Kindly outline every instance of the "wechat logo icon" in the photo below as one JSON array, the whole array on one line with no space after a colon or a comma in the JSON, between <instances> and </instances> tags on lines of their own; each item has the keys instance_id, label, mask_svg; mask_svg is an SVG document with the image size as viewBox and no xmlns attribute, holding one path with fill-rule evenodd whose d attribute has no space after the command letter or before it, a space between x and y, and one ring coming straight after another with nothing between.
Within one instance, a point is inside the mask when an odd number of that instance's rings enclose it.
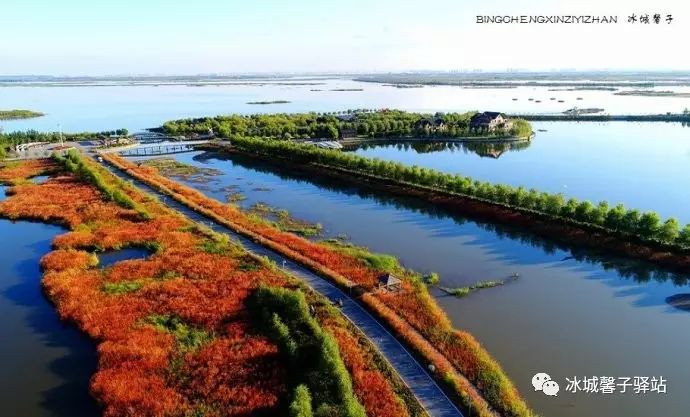
<instances>
[{"instance_id":1,"label":"wechat logo icon","mask_svg":"<svg viewBox=\"0 0 690 417\"><path fill-rule=\"evenodd\" d=\"M541 372L534 375L532 379L532 384L536 392L537 391L542 391L545 395L550 396L556 396L559 390L559 386L557 382L552 380L550 376L545 373Z\"/></svg>"}]
</instances>

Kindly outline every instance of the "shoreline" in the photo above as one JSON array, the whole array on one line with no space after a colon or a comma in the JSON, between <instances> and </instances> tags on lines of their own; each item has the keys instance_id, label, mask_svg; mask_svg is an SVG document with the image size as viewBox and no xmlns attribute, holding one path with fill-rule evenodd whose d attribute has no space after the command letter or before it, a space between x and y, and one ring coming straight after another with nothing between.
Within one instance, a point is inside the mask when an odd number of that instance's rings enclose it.
<instances>
[{"instance_id":1,"label":"shoreline","mask_svg":"<svg viewBox=\"0 0 690 417\"><path fill-rule=\"evenodd\" d=\"M390 143L405 142L427 142L425 143L438 142L471 143L471 142L486 143L506 143L529 142L535 135L534 131L530 136L526 137L510 136L465 136L461 137L439 136L422 137L416 136L379 137L362 137L339 139L336 141L345 146L369 143L392 142Z\"/></svg>"},{"instance_id":2,"label":"shoreline","mask_svg":"<svg viewBox=\"0 0 690 417\"><path fill-rule=\"evenodd\" d=\"M515 118L521 118L530 121L594 121L592 122L615 121L644 122L675 122L690 123L690 114L668 114L646 115L601 115L587 114L575 116L560 114L512 114L508 117Z\"/></svg>"}]
</instances>

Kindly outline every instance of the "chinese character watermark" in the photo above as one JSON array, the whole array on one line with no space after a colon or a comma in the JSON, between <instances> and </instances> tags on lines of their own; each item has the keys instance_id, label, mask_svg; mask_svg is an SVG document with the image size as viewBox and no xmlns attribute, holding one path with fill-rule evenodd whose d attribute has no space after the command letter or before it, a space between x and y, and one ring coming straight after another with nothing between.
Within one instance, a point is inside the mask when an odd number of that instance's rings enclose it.
<instances>
[{"instance_id":1,"label":"chinese character watermark","mask_svg":"<svg viewBox=\"0 0 690 417\"><path fill-rule=\"evenodd\" d=\"M633 13L627 16L627 22L633 24L643 24L647 25L653 23L659 25L662 21L662 14L658 13L651 14L651 17L649 13L645 13L637 14ZM666 24L671 24L674 19L672 14L666 14L663 20Z\"/></svg>"},{"instance_id":2,"label":"chinese character watermark","mask_svg":"<svg viewBox=\"0 0 690 417\"><path fill-rule=\"evenodd\" d=\"M578 393L607 395L616 394L631 394L635 395L658 394L665 394L667 391L667 379L662 376L635 376L631 377L595 376L581 376L565 377L565 387L564 392L573 394ZM545 395L552 396L557 396L560 389L559 384L555 381L546 373L536 373L531 380L535 391L542 391Z\"/></svg>"}]
</instances>

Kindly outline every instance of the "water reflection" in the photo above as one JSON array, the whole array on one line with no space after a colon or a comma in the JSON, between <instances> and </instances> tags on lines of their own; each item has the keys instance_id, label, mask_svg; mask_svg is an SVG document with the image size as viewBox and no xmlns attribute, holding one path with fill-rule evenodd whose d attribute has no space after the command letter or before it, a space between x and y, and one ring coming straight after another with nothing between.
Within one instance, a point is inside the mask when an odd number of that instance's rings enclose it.
<instances>
[{"instance_id":1,"label":"water reflection","mask_svg":"<svg viewBox=\"0 0 690 417\"><path fill-rule=\"evenodd\" d=\"M455 226L462 226L469 223L486 232L475 236L475 240L467 243L477 245L490 246L497 255L496 259L519 263L535 264L553 261L553 255L563 251L561 261L572 260L601 267L605 271L615 271L620 277L640 283L652 281L661 282L670 281L679 286L689 284L690 274L683 274L645 262L615 257L589 249L578 248L566 243L543 238L525 229L481 221L480 219L470 219L436 205L413 198L402 197L377 190L368 189L364 186L348 184L341 181L321 176L305 174L280 168L272 164L238 155L229 156L215 153L201 153L192 159L202 163L213 159L230 161L234 164L246 169L277 176L283 180L312 184L320 188L348 196L356 196L360 198L375 201L381 210L387 207L422 214L426 217L415 216L411 221L424 222L424 227L434 235L439 237L464 235L466 232L462 228L445 226L437 221L450 219ZM522 251L516 243L525 244L540 251ZM348 204L348 199L342 198L338 204Z\"/></svg>"},{"instance_id":2,"label":"water reflection","mask_svg":"<svg viewBox=\"0 0 690 417\"><path fill-rule=\"evenodd\" d=\"M0 402L3 408L3 415L11 416L52 417L94 417L100 415L98 407L89 394L89 381L96 368L97 361L96 350L92 342L73 326L61 322L54 308L42 293L40 281L42 276L39 266L40 257L50 251L50 243L53 237L62 232L61 228L40 223L22 222L14 223L7 220L0 220L0 236L12 236L12 245L6 245L0 253L0 264L4 266L0 285L0 333L3 337L0 347Z\"/></svg>"},{"instance_id":3,"label":"water reflection","mask_svg":"<svg viewBox=\"0 0 690 417\"><path fill-rule=\"evenodd\" d=\"M684 293L680 294L676 294L666 298L666 302L671 306L675 308L683 311L690 312L690 294Z\"/></svg>"},{"instance_id":4,"label":"water reflection","mask_svg":"<svg viewBox=\"0 0 690 417\"><path fill-rule=\"evenodd\" d=\"M378 140L347 147L346 150L350 151L365 150L379 148L394 148L400 151L408 151L413 150L419 154L438 152L452 152L461 151L465 153L473 153L483 157L497 159L507 152L520 151L527 149L531 145L531 141L501 142L454 142L432 141L397 141L395 142L382 140Z\"/></svg>"},{"instance_id":5,"label":"water reflection","mask_svg":"<svg viewBox=\"0 0 690 417\"><path fill-rule=\"evenodd\" d=\"M49 180L51 176L47 175L39 175L31 178L31 182L38 185L38 184L42 184Z\"/></svg>"},{"instance_id":6,"label":"water reflection","mask_svg":"<svg viewBox=\"0 0 690 417\"><path fill-rule=\"evenodd\" d=\"M608 201L612 206L618 203L643 211L656 211L662 218L675 217L683 224L690 223L690 213L683 208L690 206L690 193L682 191L690 186L690 172L686 169L690 161L690 143L687 130L678 123L651 122L647 123L623 122L533 122L534 130L547 130L537 133L524 152L507 152L500 149L479 149L475 152L430 145L433 152L421 153L409 146L378 145L372 144L352 151L358 155L439 170L447 173L465 175L477 180L535 189L593 202Z\"/></svg>"},{"instance_id":7,"label":"water reflection","mask_svg":"<svg viewBox=\"0 0 690 417\"><path fill-rule=\"evenodd\" d=\"M138 259L145 259L152 253L147 249L136 247L122 249L104 252L98 254L99 262L98 264L99 268L106 268L120 261Z\"/></svg>"}]
</instances>

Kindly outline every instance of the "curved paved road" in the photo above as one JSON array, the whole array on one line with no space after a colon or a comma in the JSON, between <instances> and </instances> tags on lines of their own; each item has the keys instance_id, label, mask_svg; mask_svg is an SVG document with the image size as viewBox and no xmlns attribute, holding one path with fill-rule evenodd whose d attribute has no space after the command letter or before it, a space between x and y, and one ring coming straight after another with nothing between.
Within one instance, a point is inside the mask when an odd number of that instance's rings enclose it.
<instances>
[{"instance_id":1,"label":"curved paved road","mask_svg":"<svg viewBox=\"0 0 690 417\"><path fill-rule=\"evenodd\" d=\"M157 196L168 206L182 213L195 222L206 224L214 230L234 237L248 250L258 255L268 257L283 269L307 282L309 286L332 301L343 300L342 312L347 318L363 331L392 365L412 391L431 417L464 417L461 412L444 393L419 362L372 316L354 300L334 285L302 266L285 258L281 255L215 222L203 215L192 210L173 199L109 165L104 166L120 178L133 181L135 185L149 193Z\"/></svg>"}]
</instances>

